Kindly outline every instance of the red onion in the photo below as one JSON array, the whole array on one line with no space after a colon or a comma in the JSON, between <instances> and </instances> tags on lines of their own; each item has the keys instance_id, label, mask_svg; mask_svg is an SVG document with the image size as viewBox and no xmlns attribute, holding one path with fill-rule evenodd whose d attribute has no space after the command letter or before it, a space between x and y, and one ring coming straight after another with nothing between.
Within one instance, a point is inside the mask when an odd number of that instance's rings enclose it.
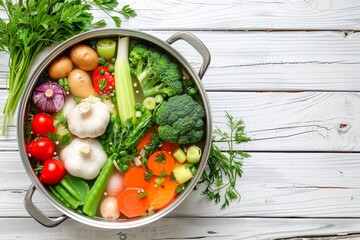
<instances>
[{"instance_id":1,"label":"red onion","mask_svg":"<svg viewBox=\"0 0 360 240\"><path fill-rule=\"evenodd\" d=\"M56 83L52 82L46 82L35 88L32 99L36 107L40 110L46 113L54 113L59 111L63 108L65 101L66 96L65 92L61 86Z\"/></svg>"}]
</instances>

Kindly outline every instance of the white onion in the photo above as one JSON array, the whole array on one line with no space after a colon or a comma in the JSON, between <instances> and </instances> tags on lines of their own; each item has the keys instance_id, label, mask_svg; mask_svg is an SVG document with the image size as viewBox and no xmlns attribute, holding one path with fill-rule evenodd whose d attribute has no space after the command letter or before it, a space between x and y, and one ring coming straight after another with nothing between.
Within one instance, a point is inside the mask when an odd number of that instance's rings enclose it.
<instances>
[{"instance_id":1,"label":"white onion","mask_svg":"<svg viewBox=\"0 0 360 240\"><path fill-rule=\"evenodd\" d=\"M106 190L107 195L110 196L118 196L124 189L123 176L121 173L117 172L111 176L111 177L108 183Z\"/></svg>"}]
</instances>

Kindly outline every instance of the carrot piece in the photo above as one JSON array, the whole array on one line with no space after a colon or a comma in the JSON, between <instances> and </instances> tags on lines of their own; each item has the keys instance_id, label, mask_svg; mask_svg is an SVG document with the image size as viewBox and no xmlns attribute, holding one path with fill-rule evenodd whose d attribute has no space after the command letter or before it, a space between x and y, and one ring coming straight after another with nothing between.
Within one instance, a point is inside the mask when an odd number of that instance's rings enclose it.
<instances>
[{"instance_id":1,"label":"carrot piece","mask_svg":"<svg viewBox=\"0 0 360 240\"><path fill-rule=\"evenodd\" d=\"M119 211L127 217L130 218L140 216L142 215L148 210L149 206L149 202L147 197L141 198L139 198L139 192L141 193L142 189L134 188L127 188L119 194L117 198L118 206Z\"/></svg>"},{"instance_id":2,"label":"carrot piece","mask_svg":"<svg viewBox=\"0 0 360 240\"><path fill-rule=\"evenodd\" d=\"M160 150L162 151L166 151L170 153L171 155L179 146L179 144L177 143L173 143L167 142L165 141L162 146Z\"/></svg>"},{"instance_id":3,"label":"carrot piece","mask_svg":"<svg viewBox=\"0 0 360 240\"><path fill-rule=\"evenodd\" d=\"M146 169L142 167L132 167L125 173L124 178L124 186L127 188L140 188L145 190L148 187L149 183L149 182L145 180L145 177Z\"/></svg>"},{"instance_id":4,"label":"carrot piece","mask_svg":"<svg viewBox=\"0 0 360 240\"><path fill-rule=\"evenodd\" d=\"M147 196L149 201L150 207L152 207L156 210L162 209L164 207L171 203L177 195L176 190L176 189L179 185L179 183L175 180L171 180L170 176L166 176L164 177L165 181L161 184L157 185L155 181L158 177L153 177L150 179L150 183L148 188L147 191Z\"/></svg>"},{"instance_id":5,"label":"carrot piece","mask_svg":"<svg viewBox=\"0 0 360 240\"><path fill-rule=\"evenodd\" d=\"M158 152L154 152L149 158L147 164L149 169L151 170L153 174L158 176L165 175L170 175L174 169L175 161L173 157L169 152L165 151L156 151Z\"/></svg>"},{"instance_id":6,"label":"carrot piece","mask_svg":"<svg viewBox=\"0 0 360 240\"><path fill-rule=\"evenodd\" d=\"M148 145L149 144L152 137L152 134L154 130L157 132L156 129L157 131L157 126L155 125L151 128L150 128L146 134L140 141L136 146L136 149L139 151L144 148L144 146Z\"/></svg>"}]
</instances>

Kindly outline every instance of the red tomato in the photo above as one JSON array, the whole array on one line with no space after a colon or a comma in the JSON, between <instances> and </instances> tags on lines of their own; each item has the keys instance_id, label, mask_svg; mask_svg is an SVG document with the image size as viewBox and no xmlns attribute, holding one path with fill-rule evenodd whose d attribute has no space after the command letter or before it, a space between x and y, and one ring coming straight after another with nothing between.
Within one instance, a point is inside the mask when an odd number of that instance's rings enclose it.
<instances>
[{"instance_id":1,"label":"red tomato","mask_svg":"<svg viewBox=\"0 0 360 240\"><path fill-rule=\"evenodd\" d=\"M42 137L44 138L32 140L28 146L28 154L32 157L40 161L44 161L54 156L55 146L53 142L49 139L45 137Z\"/></svg>"},{"instance_id":2,"label":"red tomato","mask_svg":"<svg viewBox=\"0 0 360 240\"><path fill-rule=\"evenodd\" d=\"M32 122L32 131L35 136L39 135L40 136L46 136L49 132L51 133L55 133L56 131L55 127L54 126L54 122L53 118L49 115L44 113L36 113Z\"/></svg>"},{"instance_id":3,"label":"red tomato","mask_svg":"<svg viewBox=\"0 0 360 240\"><path fill-rule=\"evenodd\" d=\"M93 76L92 77L93 81L93 85L96 93L100 95L105 94L109 94L113 91L115 90L115 82L113 73L108 70L108 67L113 67L113 65L108 65L110 66L100 66L96 68L93 72Z\"/></svg>"},{"instance_id":4,"label":"red tomato","mask_svg":"<svg viewBox=\"0 0 360 240\"><path fill-rule=\"evenodd\" d=\"M50 158L45 161L39 178L42 183L48 184L50 185L58 183L64 176L66 171L63 162L58 159L54 158Z\"/></svg>"}]
</instances>

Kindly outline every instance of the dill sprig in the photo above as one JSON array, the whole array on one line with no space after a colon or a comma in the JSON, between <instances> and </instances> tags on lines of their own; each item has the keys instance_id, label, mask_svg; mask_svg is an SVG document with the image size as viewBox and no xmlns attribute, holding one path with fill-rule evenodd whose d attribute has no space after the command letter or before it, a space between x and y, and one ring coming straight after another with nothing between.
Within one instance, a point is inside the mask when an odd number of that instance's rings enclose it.
<instances>
[{"instance_id":1,"label":"dill sprig","mask_svg":"<svg viewBox=\"0 0 360 240\"><path fill-rule=\"evenodd\" d=\"M204 171L201 177L200 183L204 183L208 185L202 193L217 204L221 202L222 198L224 198L223 204L221 206L222 209L228 207L231 201L237 199L240 201L241 197L240 193L237 191L236 186L237 178L242 176L242 164L241 160L250 156L248 153L238 150L234 150L234 145L250 141L250 139L244 132L244 124L242 120L237 120L226 111L227 125L229 128L229 132L228 132L216 127L214 131L215 137L213 138L208 161L208 166ZM225 142L228 144L228 150L226 154L216 145L216 141ZM229 179L226 182L225 178Z\"/></svg>"}]
</instances>

